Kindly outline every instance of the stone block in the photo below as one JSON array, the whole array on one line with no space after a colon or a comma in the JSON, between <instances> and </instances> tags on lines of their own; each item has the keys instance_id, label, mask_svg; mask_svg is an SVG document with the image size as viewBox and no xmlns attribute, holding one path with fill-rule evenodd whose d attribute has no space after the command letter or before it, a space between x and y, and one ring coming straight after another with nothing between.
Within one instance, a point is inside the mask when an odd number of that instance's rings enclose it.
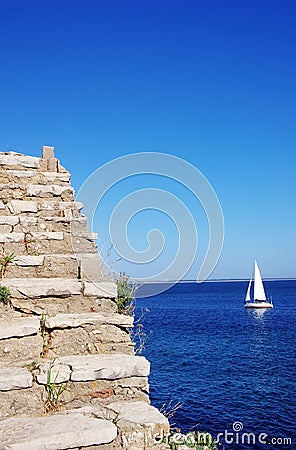
<instances>
[{"instance_id":1,"label":"stone block","mask_svg":"<svg viewBox=\"0 0 296 450\"><path fill-rule=\"evenodd\" d=\"M40 373L37 376L37 382L44 385L48 383L48 379L52 383L58 384L68 382L70 379L70 375L71 371L69 366L64 364L60 364L58 361L53 364L49 363L41 365L39 369Z\"/></svg>"},{"instance_id":2,"label":"stone block","mask_svg":"<svg viewBox=\"0 0 296 450\"><path fill-rule=\"evenodd\" d=\"M58 197L62 195L63 193L68 192L73 195L73 188L67 185L68 186L52 185L29 185L27 188L27 195L30 197L48 198L49 197Z\"/></svg>"},{"instance_id":3,"label":"stone block","mask_svg":"<svg viewBox=\"0 0 296 450\"><path fill-rule=\"evenodd\" d=\"M103 379L113 380L135 376L149 376L150 364L144 357L119 354L110 355L99 355L77 356L61 357L60 360L62 363L69 364L72 370L71 377L71 381L87 381Z\"/></svg>"},{"instance_id":4,"label":"stone block","mask_svg":"<svg viewBox=\"0 0 296 450\"><path fill-rule=\"evenodd\" d=\"M19 298L24 298L24 296L29 298L56 297L68 297L74 295L81 295L81 284L79 281L70 279L56 278L49 279L45 278L35 279L25 279L19 278L17 279L4 279L2 284L8 287L11 291L12 297Z\"/></svg>"},{"instance_id":5,"label":"stone block","mask_svg":"<svg viewBox=\"0 0 296 450\"><path fill-rule=\"evenodd\" d=\"M61 414L27 418L10 418L0 422L0 440L2 448L8 450L49 450L78 448L109 443L115 439L117 435L117 429L114 423L110 421L87 416L82 414L74 413L70 414Z\"/></svg>"},{"instance_id":6,"label":"stone block","mask_svg":"<svg viewBox=\"0 0 296 450\"><path fill-rule=\"evenodd\" d=\"M11 152L7 153L0 153L0 166L22 166L24 169L29 168L38 168L40 159L37 157L30 156L19 154L14 152Z\"/></svg>"},{"instance_id":7,"label":"stone block","mask_svg":"<svg viewBox=\"0 0 296 450\"><path fill-rule=\"evenodd\" d=\"M33 416L38 415L44 411L44 386L38 385L34 383L32 387L30 388L20 390L0 391L0 420L6 419L13 416L19 415L27 416L31 415ZM0 448L4 448L1 445ZM1 439L0 444L2 444Z\"/></svg>"},{"instance_id":8,"label":"stone block","mask_svg":"<svg viewBox=\"0 0 296 450\"><path fill-rule=\"evenodd\" d=\"M116 298L117 294L117 287L115 283L109 281L93 282L89 282L85 281L84 284L84 295L89 296L94 296L98 298Z\"/></svg>"},{"instance_id":9,"label":"stone block","mask_svg":"<svg viewBox=\"0 0 296 450\"><path fill-rule=\"evenodd\" d=\"M36 317L32 317L28 318L19 318L8 321L0 319L0 340L9 338L14 337L20 337L32 335L37 333L40 326L40 320Z\"/></svg>"},{"instance_id":10,"label":"stone block","mask_svg":"<svg viewBox=\"0 0 296 450\"><path fill-rule=\"evenodd\" d=\"M49 160L48 158L47 170L50 172L58 172L58 168L59 162L58 164L58 159L54 158L50 158Z\"/></svg>"},{"instance_id":11,"label":"stone block","mask_svg":"<svg viewBox=\"0 0 296 450\"><path fill-rule=\"evenodd\" d=\"M0 236L0 243L17 243L24 242L24 233L17 233L11 232L13 233L1 233Z\"/></svg>"},{"instance_id":12,"label":"stone block","mask_svg":"<svg viewBox=\"0 0 296 450\"><path fill-rule=\"evenodd\" d=\"M34 266L42 266L44 263L45 256L24 255L23 255L19 256L18 256L15 262L16 265L19 266L23 267Z\"/></svg>"},{"instance_id":13,"label":"stone block","mask_svg":"<svg viewBox=\"0 0 296 450\"><path fill-rule=\"evenodd\" d=\"M54 158L54 147L50 146L42 146L42 157L43 159L47 159Z\"/></svg>"},{"instance_id":14,"label":"stone block","mask_svg":"<svg viewBox=\"0 0 296 450\"><path fill-rule=\"evenodd\" d=\"M19 221L19 217L15 216L0 216L0 225L7 225L16 226Z\"/></svg>"},{"instance_id":15,"label":"stone block","mask_svg":"<svg viewBox=\"0 0 296 450\"><path fill-rule=\"evenodd\" d=\"M45 324L46 328L50 329L59 328L61 329L66 328L71 328L78 327L84 325L107 324L116 325L122 327L129 328L133 326L133 317L122 314L110 314L88 313L80 314L60 314L46 319Z\"/></svg>"},{"instance_id":16,"label":"stone block","mask_svg":"<svg viewBox=\"0 0 296 450\"><path fill-rule=\"evenodd\" d=\"M24 200L11 200L8 204L9 211L13 214L20 214L28 212L36 213L37 211L37 203L36 201Z\"/></svg>"},{"instance_id":17,"label":"stone block","mask_svg":"<svg viewBox=\"0 0 296 450\"><path fill-rule=\"evenodd\" d=\"M63 232L49 232L46 231L42 232L32 232L31 234L33 239L38 241L43 240L63 240L64 236Z\"/></svg>"},{"instance_id":18,"label":"stone block","mask_svg":"<svg viewBox=\"0 0 296 450\"><path fill-rule=\"evenodd\" d=\"M24 368L14 367L9 367L1 368L0 366L0 391L6 391L18 389L23 389L28 388L32 386L33 380L32 374L28 370Z\"/></svg>"},{"instance_id":19,"label":"stone block","mask_svg":"<svg viewBox=\"0 0 296 450\"><path fill-rule=\"evenodd\" d=\"M38 359L43 349L43 340L40 334L35 335L27 336L20 338L12 338L0 340L0 354L1 362L4 363L11 364L13 361L15 364L23 361L26 365L30 361Z\"/></svg>"}]
</instances>

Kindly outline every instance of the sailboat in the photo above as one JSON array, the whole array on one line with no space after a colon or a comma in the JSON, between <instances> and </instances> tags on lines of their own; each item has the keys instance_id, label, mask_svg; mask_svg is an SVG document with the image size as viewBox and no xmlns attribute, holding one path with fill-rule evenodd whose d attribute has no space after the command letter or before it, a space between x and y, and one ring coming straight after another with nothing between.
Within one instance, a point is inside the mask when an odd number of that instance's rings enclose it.
<instances>
[{"instance_id":1,"label":"sailboat","mask_svg":"<svg viewBox=\"0 0 296 450\"><path fill-rule=\"evenodd\" d=\"M254 269L254 279L250 279L245 299L244 308L273 308L272 301L266 298L265 291L260 272L257 262L255 260ZM251 288L253 284L253 289Z\"/></svg>"}]
</instances>

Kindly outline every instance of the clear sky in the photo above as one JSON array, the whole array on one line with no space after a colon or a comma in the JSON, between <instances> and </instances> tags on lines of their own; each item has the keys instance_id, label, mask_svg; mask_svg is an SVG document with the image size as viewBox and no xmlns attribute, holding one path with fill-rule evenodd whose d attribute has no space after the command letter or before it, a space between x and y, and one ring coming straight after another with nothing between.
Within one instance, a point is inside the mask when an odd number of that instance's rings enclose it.
<instances>
[{"instance_id":1,"label":"clear sky","mask_svg":"<svg viewBox=\"0 0 296 450\"><path fill-rule=\"evenodd\" d=\"M42 145L55 145L57 157L72 174L72 183L77 191L84 181L95 169L117 157L137 152L162 152L177 156L191 163L205 175L217 193L223 210L225 222L225 240L222 254L213 277L249 277L255 257L265 277L296 277L295 237L296 61L296 5L294 0L272 0L118 1L57 1L11 0L0 2L0 105L0 148L40 156ZM135 189L149 186L168 190L184 200L200 228L200 254L186 278L196 278L198 262L207 245L206 219L202 210L190 193L159 178L148 175L134 183L119 183L100 214L105 218L96 225L103 241L109 240L105 214L111 203ZM177 239L175 226L158 212L146 211L130 224L130 240L141 249L145 248L147 230L164 226L163 235L167 234L168 249L162 254L162 264L171 257L172 248ZM120 261L117 267L137 277L143 270Z\"/></svg>"}]
</instances>

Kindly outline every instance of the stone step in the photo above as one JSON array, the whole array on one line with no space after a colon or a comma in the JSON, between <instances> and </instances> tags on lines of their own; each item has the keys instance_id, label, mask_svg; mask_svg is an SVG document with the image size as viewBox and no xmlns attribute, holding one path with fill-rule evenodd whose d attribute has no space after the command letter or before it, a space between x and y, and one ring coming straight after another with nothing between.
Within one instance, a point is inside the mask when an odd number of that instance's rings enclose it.
<instances>
[{"instance_id":1,"label":"stone step","mask_svg":"<svg viewBox=\"0 0 296 450\"><path fill-rule=\"evenodd\" d=\"M44 200L39 198L35 200L11 200L6 203L4 203L2 199L1 209L8 208L8 213L15 215L31 213L37 213L44 212L46 216L53 216L51 215L59 216L61 212L69 212L69 215L64 217L71 217L70 212L80 212L84 205L80 202L70 201L57 201L56 199L48 200L50 199Z\"/></svg>"},{"instance_id":2,"label":"stone step","mask_svg":"<svg viewBox=\"0 0 296 450\"><path fill-rule=\"evenodd\" d=\"M73 197L74 193L74 189L72 187L68 186L63 186L57 185L51 184L53 185L44 185L46 186L38 185L29 185L27 188L27 195L31 197L37 197L41 198L52 197L62 196L64 193L69 191L72 195Z\"/></svg>"},{"instance_id":3,"label":"stone step","mask_svg":"<svg viewBox=\"0 0 296 450\"><path fill-rule=\"evenodd\" d=\"M73 201L74 190L68 183L67 185L51 184L42 185L38 184L31 184L27 183L21 186L22 185L11 183L0 183L0 187L1 197L5 199L23 199L20 201L29 201L31 197L36 197L39 199L53 198L60 197L62 200Z\"/></svg>"},{"instance_id":4,"label":"stone step","mask_svg":"<svg viewBox=\"0 0 296 450\"><path fill-rule=\"evenodd\" d=\"M30 233L30 238L35 241L50 240L58 240L60 241L64 239L64 233L62 232L50 232L45 231L41 232L34 232ZM9 232L11 233L4 233L0 234L0 243L21 243L25 242L26 236L25 238L25 233Z\"/></svg>"},{"instance_id":5,"label":"stone step","mask_svg":"<svg viewBox=\"0 0 296 450\"><path fill-rule=\"evenodd\" d=\"M39 182L38 184L44 184L39 181L43 179L43 183L51 182L51 183L59 181L61 182L65 182L69 183L70 179L70 175L69 172L55 173L57 172L48 172L33 170L20 170L8 169L4 172L0 172L0 180L1 176L6 175L9 179L9 181L13 181L19 185L23 178L24 185L28 185L28 179L32 179L36 178ZM33 184L35 183L30 183Z\"/></svg>"},{"instance_id":6,"label":"stone step","mask_svg":"<svg viewBox=\"0 0 296 450\"><path fill-rule=\"evenodd\" d=\"M29 318L15 318L12 320L0 320L0 340L6 339L14 337L20 337L29 336L37 333L40 327L40 320L36 317L31 317Z\"/></svg>"},{"instance_id":7,"label":"stone step","mask_svg":"<svg viewBox=\"0 0 296 450\"><path fill-rule=\"evenodd\" d=\"M1 284L9 288L12 298L25 298L23 297L31 298L54 297L58 296L65 297L69 297L73 295L78 295L82 294L82 284L79 280L75 279L53 278L38 278L40 279L32 278L14 278L10 279L2 279Z\"/></svg>"},{"instance_id":8,"label":"stone step","mask_svg":"<svg viewBox=\"0 0 296 450\"><path fill-rule=\"evenodd\" d=\"M132 316L128 316L123 314L116 314L86 313L80 314L59 314L53 317L47 317L45 323L45 327L52 330L53 329L75 328L84 325L101 325L106 324L115 325L124 328L132 328L134 320Z\"/></svg>"},{"instance_id":9,"label":"stone step","mask_svg":"<svg viewBox=\"0 0 296 450\"><path fill-rule=\"evenodd\" d=\"M43 364L39 368L40 372L37 376L38 383L42 384L46 384L49 371L53 380L57 378L56 382L61 383L71 381L77 382L86 381L93 381L101 379L110 380L114 380L123 378L138 377L148 377L150 370L150 364L148 360L141 356L137 356L122 354L107 354L103 355L83 355L63 356L57 359L53 362L49 361Z\"/></svg>"},{"instance_id":10,"label":"stone step","mask_svg":"<svg viewBox=\"0 0 296 450\"><path fill-rule=\"evenodd\" d=\"M53 297L58 296L63 297L67 297L84 294L84 295L99 298L115 298L117 295L117 287L115 283L108 281L103 281L94 283L90 282L82 282L76 279L54 278L13 278L9 279L2 279L1 284L9 288L11 292L11 296L14 298L32 298Z\"/></svg>"},{"instance_id":11,"label":"stone step","mask_svg":"<svg viewBox=\"0 0 296 450\"><path fill-rule=\"evenodd\" d=\"M106 420L88 416L81 413L74 413L70 414L59 414L40 417L20 418L11 418L0 421L0 435L1 449L10 450L51 450L77 448L85 447L95 445L107 444L113 441L117 435L117 429L114 423L110 420Z\"/></svg>"},{"instance_id":12,"label":"stone step","mask_svg":"<svg viewBox=\"0 0 296 450\"><path fill-rule=\"evenodd\" d=\"M45 231L50 232L61 231L77 235L79 234L88 232L87 222L85 217L77 218L55 217L29 217L22 215L6 216L0 215L0 233L23 232L27 233Z\"/></svg>"},{"instance_id":13,"label":"stone step","mask_svg":"<svg viewBox=\"0 0 296 450\"><path fill-rule=\"evenodd\" d=\"M16 278L60 278L73 279L78 278L79 273L77 257L73 254L52 254L50 255L18 255L13 263L8 266L5 275L5 279Z\"/></svg>"},{"instance_id":14,"label":"stone step","mask_svg":"<svg viewBox=\"0 0 296 450\"><path fill-rule=\"evenodd\" d=\"M24 389L32 387L33 379L32 375L28 369L17 367L0 367L0 391L7 391L20 389Z\"/></svg>"},{"instance_id":15,"label":"stone step","mask_svg":"<svg viewBox=\"0 0 296 450\"><path fill-rule=\"evenodd\" d=\"M0 153L0 166L4 167L8 166L9 168L14 167L14 168L18 168L21 170L25 170L29 168L38 169L40 165L40 158L38 157L28 156L13 152L9 152L5 153Z\"/></svg>"}]
</instances>

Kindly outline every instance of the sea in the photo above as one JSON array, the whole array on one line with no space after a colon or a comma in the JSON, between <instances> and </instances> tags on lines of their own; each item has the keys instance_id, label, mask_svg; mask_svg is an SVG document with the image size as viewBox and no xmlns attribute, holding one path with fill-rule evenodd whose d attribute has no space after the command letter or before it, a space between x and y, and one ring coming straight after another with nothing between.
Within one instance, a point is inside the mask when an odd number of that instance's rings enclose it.
<instances>
[{"instance_id":1,"label":"sea","mask_svg":"<svg viewBox=\"0 0 296 450\"><path fill-rule=\"evenodd\" d=\"M188 433L208 432L218 441L217 449L296 449L295 423L296 415L295 387L296 335L295 329L296 311L296 280L264 281L266 290L273 300L274 308L263 313L247 310L243 306L248 281L206 282L202 283L180 282L161 293L151 296L155 291L156 285L147 284L140 287L136 301L136 318L141 325L143 354L151 362L150 387L150 398L153 405L167 413L175 407L176 411L170 421L173 429L186 437Z\"/></svg>"}]
</instances>

